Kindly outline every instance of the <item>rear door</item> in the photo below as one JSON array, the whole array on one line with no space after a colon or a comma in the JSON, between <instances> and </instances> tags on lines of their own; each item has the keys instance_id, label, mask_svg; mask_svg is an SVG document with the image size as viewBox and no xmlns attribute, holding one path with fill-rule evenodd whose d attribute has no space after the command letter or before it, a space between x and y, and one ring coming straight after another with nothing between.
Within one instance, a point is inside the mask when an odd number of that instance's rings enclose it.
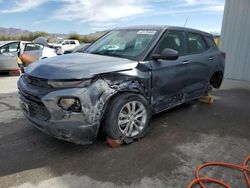
<instances>
[{"instance_id":1,"label":"rear door","mask_svg":"<svg viewBox=\"0 0 250 188\"><path fill-rule=\"evenodd\" d=\"M187 66L185 61L186 59L186 44L185 33L182 31L168 30L164 35L157 46L153 53L160 54L163 49L168 48L173 49L178 51L180 55L177 60L164 60L160 59L156 60L152 60L151 64L152 68L152 100L154 107L155 111L158 112L177 105L185 101L187 86L188 88L187 71Z\"/></svg>"},{"instance_id":2,"label":"rear door","mask_svg":"<svg viewBox=\"0 0 250 188\"><path fill-rule=\"evenodd\" d=\"M187 76L187 81L189 86L187 90L188 94L188 98L191 99L196 98L203 94L206 91L209 74L210 74L214 58L213 50L209 48L208 44L207 44L202 35L198 34L199 33L186 32L187 44L187 54L186 58L187 68L188 73Z\"/></svg>"},{"instance_id":3,"label":"rear door","mask_svg":"<svg viewBox=\"0 0 250 188\"><path fill-rule=\"evenodd\" d=\"M38 58L42 57L43 50L43 46L39 44L33 43L28 43L24 44L24 52L22 53L28 54L33 56L37 59L40 59Z\"/></svg>"}]
</instances>

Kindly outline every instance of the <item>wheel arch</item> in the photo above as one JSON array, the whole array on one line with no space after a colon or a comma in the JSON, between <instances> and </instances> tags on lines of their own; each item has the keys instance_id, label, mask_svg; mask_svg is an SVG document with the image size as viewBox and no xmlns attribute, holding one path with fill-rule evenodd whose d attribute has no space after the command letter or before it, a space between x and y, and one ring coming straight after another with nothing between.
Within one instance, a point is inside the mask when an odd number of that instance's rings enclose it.
<instances>
[{"instance_id":1,"label":"wheel arch","mask_svg":"<svg viewBox=\"0 0 250 188\"><path fill-rule=\"evenodd\" d=\"M128 89L124 90L120 90L116 92L108 98L103 107L101 118L101 122L100 124L99 131L102 130L103 130L104 126L103 128L103 123L107 110L107 108L111 101L115 99L117 97L121 95L127 94L128 93L132 93L140 95L146 99L149 103L150 105L150 101L149 101L147 96L146 98L146 95L141 92L139 91L141 90L133 89Z\"/></svg>"},{"instance_id":2,"label":"wheel arch","mask_svg":"<svg viewBox=\"0 0 250 188\"><path fill-rule=\"evenodd\" d=\"M215 88L220 88L221 85L223 80L223 75L224 75L222 70L218 70L214 72L211 77L209 81L210 85L211 85Z\"/></svg>"},{"instance_id":3,"label":"wheel arch","mask_svg":"<svg viewBox=\"0 0 250 188\"><path fill-rule=\"evenodd\" d=\"M132 89L134 90L121 90L116 92L108 98L108 99L105 103L103 109L103 113L101 119L103 119L103 117L107 108L108 104L115 98L120 95L126 94L127 93L131 93L138 94L142 96L149 102L146 96L138 90Z\"/></svg>"}]
</instances>

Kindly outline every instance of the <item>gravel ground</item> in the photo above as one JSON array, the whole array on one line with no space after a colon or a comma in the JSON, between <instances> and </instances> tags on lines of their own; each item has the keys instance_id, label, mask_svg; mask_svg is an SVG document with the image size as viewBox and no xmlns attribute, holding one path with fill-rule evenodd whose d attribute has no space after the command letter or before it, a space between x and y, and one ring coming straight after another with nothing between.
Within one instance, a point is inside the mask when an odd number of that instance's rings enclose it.
<instances>
[{"instance_id":1,"label":"gravel ground","mask_svg":"<svg viewBox=\"0 0 250 188\"><path fill-rule=\"evenodd\" d=\"M17 82L19 77L17 76L10 77L6 77L0 76L0 94L10 93L13 92L17 92Z\"/></svg>"}]
</instances>

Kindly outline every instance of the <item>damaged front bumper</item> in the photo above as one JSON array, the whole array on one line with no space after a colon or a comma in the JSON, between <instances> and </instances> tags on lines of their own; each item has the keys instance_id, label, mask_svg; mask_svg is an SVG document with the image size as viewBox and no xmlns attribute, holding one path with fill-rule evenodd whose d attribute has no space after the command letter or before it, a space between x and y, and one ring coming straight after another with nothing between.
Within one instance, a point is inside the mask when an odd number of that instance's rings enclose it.
<instances>
[{"instance_id":1,"label":"damaged front bumper","mask_svg":"<svg viewBox=\"0 0 250 188\"><path fill-rule=\"evenodd\" d=\"M21 77L18 82L19 93L20 97L20 106L26 118L32 122L34 126L44 132L57 138L79 144L89 144L94 142L98 133L105 103L108 99L112 92L107 83L102 80L97 80L96 82L85 88L73 88L52 90L39 87L26 83L24 78ZM64 97L74 97L79 99L81 103L81 112L72 112L64 110L58 105L58 101Z\"/></svg>"}]
</instances>

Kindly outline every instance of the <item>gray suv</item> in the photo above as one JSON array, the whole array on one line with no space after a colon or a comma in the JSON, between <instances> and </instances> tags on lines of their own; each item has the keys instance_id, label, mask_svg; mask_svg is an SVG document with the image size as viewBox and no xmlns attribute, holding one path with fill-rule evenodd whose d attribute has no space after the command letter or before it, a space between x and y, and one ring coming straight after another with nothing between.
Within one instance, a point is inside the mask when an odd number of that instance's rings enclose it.
<instances>
[{"instance_id":1,"label":"gray suv","mask_svg":"<svg viewBox=\"0 0 250 188\"><path fill-rule=\"evenodd\" d=\"M152 115L181 104L198 98L210 92L212 88L219 88L223 79L225 56L215 45L212 35L204 32L186 28L162 26L137 26L115 29L109 32L87 48L84 52L64 55L38 61L28 67L18 81L21 108L26 118L32 122L34 126L44 132L61 139L80 144L92 143L100 130L104 131L108 136L114 139L132 140L144 136L149 129Z\"/></svg>"}]
</instances>

